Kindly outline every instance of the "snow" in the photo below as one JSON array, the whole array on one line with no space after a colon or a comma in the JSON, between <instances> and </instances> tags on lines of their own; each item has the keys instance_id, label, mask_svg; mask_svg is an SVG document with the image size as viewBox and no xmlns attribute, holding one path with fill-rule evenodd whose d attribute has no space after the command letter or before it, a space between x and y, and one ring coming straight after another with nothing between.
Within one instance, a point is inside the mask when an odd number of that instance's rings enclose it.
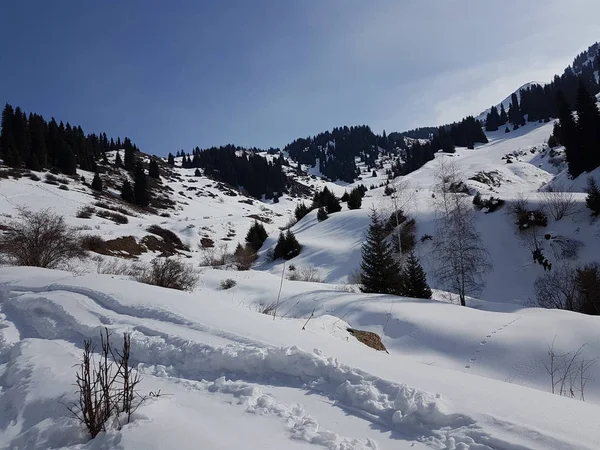
<instances>
[{"instance_id":1,"label":"snow","mask_svg":"<svg viewBox=\"0 0 600 450\"><path fill-rule=\"evenodd\" d=\"M353 340L330 335L317 321L302 332L303 319L276 319L228 303L223 292L207 287L195 294L170 291L104 275L74 276L66 272L27 268L0 268L2 324L11 324L19 335L5 340L2 355L0 410L0 443L9 448L162 448L166 445L193 449L200 445L212 448L315 448L342 449L429 448L594 448L600 435L595 423L597 406L475 374L466 369L452 369L418 361L419 357L393 344L390 354L378 353ZM73 401L73 373L83 338L96 338L105 325L115 334L132 332L132 360L143 375L142 390L169 394L150 399L137 411L133 422L119 430L113 427L90 442L59 403ZM562 328L570 318L577 326L577 338L587 338L581 330L598 328L595 319L565 312L531 310L519 311L520 320L506 312L480 311L439 302L396 299L402 309L394 312L394 317L407 317L424 330L438 330L439 336L412 337L423 342L443 341L439 335L446 334L444 352L456 353L476 343L473 338L483 329L509 328L501 332L514 344L532 341L531 324L541 320ZM517 363L510 351L498 354L499 341L489 355L499 363ZM390 299L362 296L362 302L372 307ZM498 320L480 320L479 315L498 316ZM359 300L356 295L348 294L349 305ZM401 329L394 324L388 333L392 336ZM361 314L367 321L370 315L366 306ZM526 344L523 354L533 347ZM520 325L521 331L508 331Z\"/></svg>"},{"instance_id":2,"label":"snow","mask_svg":"<svg viewBox=\"0 0 600 450\"><path fill-rule=\"evenodd\" d=\"M468 308L459 307L431 275L435 257L429 244L418 239L434 232L435 173L442 160L453 161L470 189L511 202L523 194L532 208L543 206L544 190L561 188L573 191L578 214L550 223L544 232L579 240L583 245L576 263L595 261L599 253L598 226L584 206L586 177L600 178L598 170L571 180L563 165L549 162L553 154L545 145L554 123L545 124L531 123L515 131L488 133L489 143L470 150L459 147L454 155L437 154L435 160L403 178L415 193L407 213L417 221L417 252L434 290L433 301L361 293L350 282L361 261L361 247L372 207L387 214L392 208L381 187L368 191L359 210L342 210L319 223L314 210L291 228L304 249L291 262L269 261L267 255L301 199L284 195L278 203L227 195L216 181L194 176L194 169L175 169L176 177L167 182L177 203L168 218L130 210L129 223L120 225L95 216L90 219L75 218L78 209L96 201L88 187L72 179L68 191L26 178L0 180L0 216L13 218L21 205L35 210L50 207L85 234L98 234L107 239L130 235L140 240L154 223L175 232L191 249L186 255L201 279L195 291L187 293L140 284L122 275L99 275L92 259L57 270L0 267L0 448L33 449L167 448L354 449L594 449L600 439L597 419L600 402L600 363L591 366L584 402L549 393L548 344L561 354L582 348L582 357L589 361L600 356L599 318L561 311L532 308L534 282L544 271L518 241L512 219L501 209L492 213L476 212L476 225L494 264L480 299L467 299ZM92 441L62 405L75 400L74 376L84 339L97 339L105 326L116 336L131 332L133 365L142 373L141 393L163 393L146 401L137 411L132 422L120 428L114 424ZM201 267L203 255L197 244L203 236L232 250L258 216L270 233L252 270L241 272ZM360 184L380 186L390 161L380 160L376 178L369 173L354 183L330 183L314 175L293 175L297 182L317 190L326 186L338 195ZM389 353L372 351L347 332L348 326L379 334ZM289 281L291 263L298 269L313 269L321 282ZM468 179L481 172L491 174L493 185ZM276 303L276 319L259 311ZM223 291L221 281L233 279L236 286ZM149 251L138 258L145 262L157 255ZM89 180L93 174L79 171ZM549 246L544 254L552 259Z\"/></svg>"}]
</instances>

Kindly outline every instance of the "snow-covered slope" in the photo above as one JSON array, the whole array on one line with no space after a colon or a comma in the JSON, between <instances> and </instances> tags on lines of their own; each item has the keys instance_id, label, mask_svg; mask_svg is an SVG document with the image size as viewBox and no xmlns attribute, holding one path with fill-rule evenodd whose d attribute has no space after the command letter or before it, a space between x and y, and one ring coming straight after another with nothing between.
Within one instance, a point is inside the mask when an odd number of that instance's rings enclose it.
<instances>
[{"instance_id":1,"label":"snow-covered slope","mask_svg":"<svg viewBox=\"0 0 600 450\"><path fill-rule=\"evenodd\" d=\"M413 448L461 449L594 449L600 437L596 421L598 407L519 385L475 375L465 368L452 370L439 367L435 360L419 362L412 352L392 348L389 354L371 350L344 333L341 319L315 318L302 331L303 319L276 319L239 307L227 300L228 294L206 287L198 294L180 293L99 275L75 277L68 273L28 268L0 269L1 341L0 364L0 445L4 448L140 449L179 448L262 448L392 449ZM62 403L73 401L74 366L78 361L82 339L97 337L104 326L115 332L132 331L132 360L144 374L140 389L163 394L146 402L135 414L133 422L120 429L111 428L89 443L75 420L67 417ZM416 341L420 333L445 333L445 352L457 355L469 343L478 359L506 357L505 365L516 364L516 355L497 353L503 342L521 343L532 333L537 311L518 314L482 312L441 303L398 299L409 322L415 323L411 334ZM572 315L582 336L596 325L590 318L557 311L554 317L536 317L558 327ZM375 306L379 298L365 298L361 301ZM478 335L486 328L490 342ZM491 315L491 320L481 320L477 315ZM533 349L526 343L521 353ZM350 295L348 305L358 300ZM393 323L396 333L403 328Z\"/></svg>"},{"instance_id":2,"label":"snow-covered slope","mask_svg":"<svg viewBox=\"0 0 600 450\"><path fill-rule=\"evenodd\" d=\"M508 113L509 108L511 101L512 94L517 94L517 98L518 98L520 102L520 94L521 90L525 90L531 86L536 85L544 86L547 83L541 82L537 82L533 81L524 84L516 90L495 106L500 111L501 106L504 106L506 112ZM485 121L487 115L491 110L491 108L488 108L477 116L476 115L476 119L480 121Z\"/></svg>"}]
</instances>

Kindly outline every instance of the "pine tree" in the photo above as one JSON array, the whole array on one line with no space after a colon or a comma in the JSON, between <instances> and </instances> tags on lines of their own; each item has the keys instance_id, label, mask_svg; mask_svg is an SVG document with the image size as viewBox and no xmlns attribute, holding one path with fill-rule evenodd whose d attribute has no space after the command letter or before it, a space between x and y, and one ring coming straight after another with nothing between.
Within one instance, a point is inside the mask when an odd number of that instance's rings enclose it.
<instances>
[{"instance_id":1,"label":"pine tree","mask_svg":"<svg viewBox=\"0 0 600 450\"><path fill-rule=\"evenodd\" d=\"M6 165L12 167L20 167L22 162L21 157L17 149L14 133L14 128L13 124L14 120L14 111L11 105L7 103L2 114L2 121L1 126L2 128L0 136L0 155L2 155L3 160Z\"/></svg>"},{"instance_id":2,"label":"pine tree","mask_svg":"<svg viewBox=\"0 0 600 450\"><path fill-rule=\"evenodd\" d=\"M379 219L377 214L374 210L371 215L371 222L367 233L366 240L362 247L361 277L362 283L361 292L372 293L381 293L398 295L402 295L402 279L399 266L392 255L392 250L386 240L386 234L384 228Z\"/></svg>"},{"instance_id":3,"label":"pine tree","mask_svg":"<svg viewBox=\"0 0 600 450\"><path fill-rule=\"evenodd\" d=\"M573 177L579 176L584 170L584 161L583 148L579 131L570 107L562 91L559 91L557 95L558 117L559 115L561 134L561 142L565 147L565 152L568 165L569 174Z\"/></svg>"},{"instance_id":4,"label":"pine tree","mask_svg":"<svg viewBox=\"0 0 600 450\"><path fill-rule=\"evenodd\" d=\"M127 178L123 182L121 190L121 198L125 201L130 203L134 203L135 199L134 193L131 184Z\"/></svg>"},{"instance_id":5,"label":"pine tree","mask_svg":"<svg viewBox=\"0 0 600 450\"><path fill-rule=\"evenodd\" d=\"M141 163L137 163L135 168L134 179L134 193L135 203L140 206L145 207L149 205L149 199L148 184L145 172Z\"/></svg>"},{"instance_id":6,"label":"pine tree","mask_svg":"<svg viewBox=\"0 0 600 450\"><path fill-rule=\"evenodd\" d=\"M326 209L323 207L322 207L318 209L317 216L317 220L320 222L328 219L328 215Z\"/></svg>"},{"instance_id":7,"label":"pine tree","mask_svg":"<svg viewBox=\"0 0 600 450\"><path fill-rule=\"evenodd\" d=\"M576 103L577 119L577 128L582 147L582 169L586 171L591 171L600 165L600 113L596 104L596 100L588 91L583 81L580 81L577 93Z\"/></svg>"},{"instance_id":8,"label":"pine tree","mask_svg":"<svg viewBox=\"0 0 600 450\"><path fill-rule=\"evenodd\" d=\"M274 248L273 257L274 260L281 258L288 260L293 258L299 255L301 250L301 246L294 235L289 229L285 234L282 232L280 233L276 247Z\"/></svg>"},{"instance_id":9,"label":"pine tree","mask_svg":"<svg viewBox=\"0 0 600 450\"><path fill-rule=\"evenodd\" d=\"M350 210L359 209L361 209L360 208L362 204L362 194L361 192L357 187L350 192L347 202L347 205Z\"/></svg>"},{"instance_id":10,"label":"pine tree","mask_svg":"<svg viewBox=\"0 0 600 450\"><path fill-rule=\"evenodd\" d=\"M491 109L486 118L486 131L497 131L500 124L500 116L496 107L492 105Z\"/></svg>"},{"instance_id":11,"label":"pine tree","mask_svg":"<svg viewBox=\"0 0 600 450\"><path fill-rule=\"evenodd\" d=\"M125 138L124 147L125 145L124 152L124 168L128 171L132 171L135 169L136 165L134 149L128 140L128 138Z\"/></svg>"},{"instance_id":12,"label":"pine tree","mask_svg":"<svg viewBox=\"0 0 600 450\"><path fill-rule=\"evenodd\" d=\"M308 213L312 210L303 203L301 203L296 206L294 213L296 220L300 220L308 214Z\"/></svg>"},{"instance_id":13,"label":"pine tree","mask_svg":"<svg viewBox=\"0 0 600 450\"><path fill-rule=\"evenodd\" d=\"M158 164L155 160L151 159L149 165L149 174L148 172L149 177L157 179L161 178L160 177L159 168Z\"/></svg>"},{"instance_id":14,"label":"pine tree","mask_svg":"<svg viewBox=\"0 0 600 450\"><path fill-rule=\"evenodd\" d=\"M508 117L503 103L501 105L500 117L499 124L501 126L505 125L508 121Z\"/></svg>"},{"instance_id":15,"label":"pine tree","mask_svg":"<svg viewBox=\"0 0 600 450\"><path fill-rule=\"evenodd\" d=\"M432 292L427 282L426 275L419 261L413 252L411 252L408 257L405 265L403 269L402 280L402 294L407 297L416 298L430 299L432 295Z\"/></svg>"},{"instance_id":16,"label":"pine tree","mask_svg":"<svg viewBox=\"0 0 600 450\"><path fill-rule=\"evenodd\" d=\"M120 154L120 153L117 149L116 154L115 161L115 165L118 169L119 168L123 167L123 163Z\"/></svg>"},{"instance_id":17,"label":"pine tree","mask_svg":"<svg viewBox=\"0 0 600 450\"><path fill-rule=\"evenodd\" d=\"M29 117L29 123L31 143L31 151L30 156L26 163L27 167L32 170L38 171L43 169L46 166L47 162L46 131L45 122L41 116L31 114Z\"/></svg>"},{"instance_id":18,"label":"pine tree","mask_svg":"<svg viewBox=\"0 0 600 450\"><path fill-rule=\"evenodd\" d=\"M588 195L587 194L586 201L586 206L590 209L593 216L597 216L600 215L600 189L597 184L594 178L590 177L588 179L586 191Z\"/></svg>"},{"instance_id":19,"label":"pine tree","mask_svg":"<svg viewBox=\"0 0 600 450\"><path fill-rule=\"evenodd\" d=\"M255 220L254 224L250 228L246 236L245 240L248 246L255 252L259 250L268 236L268 234L262 224Z\"/></svg>"},{"instance_id":20,"label":"pine tree","mask_svg":"<svg viewBox=\"0 0 600 450\"><path fill-rule=\"evenodd\" d=\"M197 167L194 174L194 176L199 177L201 176L201 173L199 169Z\"/></svg>"},{"instance_id":21,"label":"pine tree","mask_svg":"<svg viewBox=\"0 0 600 450\"><path fill-rule=\"evenodd\" d=\"M172 166L175 166L175 157L170 152L168 155L167 163Z\"/></svg>"},{"instance_id":22,"label":"pine tree","mask_svg":"<svg viewBox=\"0 0 600 450\"><path fill-rule=\"evenodd\" d=\"M91 184L91 188L96 191L101 192L103 189L103 184L98 172L96 172L94 176L93 180Z\"/></svg>"}]
</instances>

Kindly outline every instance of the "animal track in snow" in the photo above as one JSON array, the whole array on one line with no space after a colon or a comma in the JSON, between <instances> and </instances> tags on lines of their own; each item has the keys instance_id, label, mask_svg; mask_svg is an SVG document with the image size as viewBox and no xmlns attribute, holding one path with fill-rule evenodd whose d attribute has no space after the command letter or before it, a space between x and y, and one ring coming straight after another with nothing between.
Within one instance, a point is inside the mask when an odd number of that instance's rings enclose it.
<instances>
[{"instance_id":1,"label":"animal track in snow","mask_svg":"<svg viewBox=\"0 0 600 450\"><path fill-rule=\"evenodd\" d=\"M479 343L479 347L477 348L469 359L469 363L464 368L469 369L477 359L477 357L481 350L487 343L489 338L490 338L500 331L501 331L520 319L523 316L519 316L514 319L504 324L497 329L491 332Z\"/></svg>"}]
</instances>

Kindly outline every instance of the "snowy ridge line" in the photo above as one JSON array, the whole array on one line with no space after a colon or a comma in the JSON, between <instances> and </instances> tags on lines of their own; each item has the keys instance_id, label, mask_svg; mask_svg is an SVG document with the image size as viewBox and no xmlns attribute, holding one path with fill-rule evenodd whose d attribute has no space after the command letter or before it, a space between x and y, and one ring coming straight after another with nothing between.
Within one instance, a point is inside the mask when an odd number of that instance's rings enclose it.
<instances>
[{"instance_id":1,"label":"snowy ridge line","mask_svg":"<svg viewBox=\"0 0 600 450\"><path fill-rule=\"evenodd\" d=\"M400 439L420 441L436 449L493 449L520 450L525 448L488 435L471 417L459 413L447 412L447 407L439 396L410 386L385 380L340 363L335 358L327 357L319 350L309 353L296 347L278 348L257 344L245 344L235 343L222 347L185 340L160 332L152 333L151 327L145 326L145 330L155 336L149 336L138 327L132 334L132 362L139 365L165 365L165 373L175 377L193 380L217 379L227 374L228 378L270 380L275 379L286 386L299 387L333 400L337 405L397 434ZM81 337L96 337L100 326L90 326L82 323L53 300L40 296L32 299L22 297L23 288L15 292L0 293L3 313L16 325L23 338L62 339L81 345ZM56 290L58 285L51 285L47 288L37 288L37 295ZM107 304L118 305L118 300L106 295ZM61 290L70 290L71 286L61 286ZM86 289L73 288L80 294Z\"/></svg>"}]
</instances>

